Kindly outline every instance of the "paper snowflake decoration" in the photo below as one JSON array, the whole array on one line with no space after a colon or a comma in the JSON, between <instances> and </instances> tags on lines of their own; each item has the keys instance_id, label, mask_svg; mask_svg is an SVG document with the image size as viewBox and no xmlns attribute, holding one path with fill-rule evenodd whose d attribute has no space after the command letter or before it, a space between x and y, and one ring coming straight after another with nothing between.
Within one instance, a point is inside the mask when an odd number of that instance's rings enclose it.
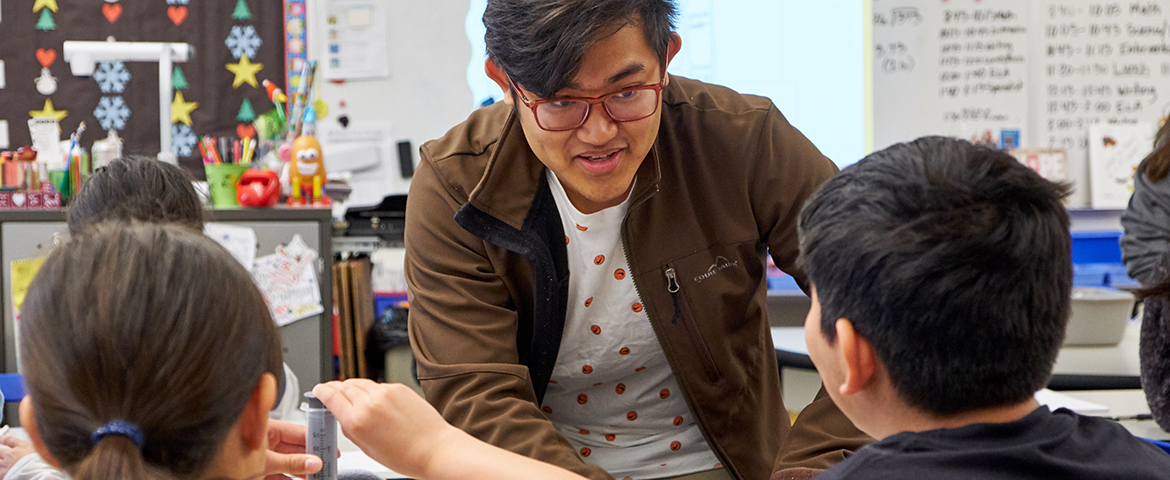
<instances>
[{"instance_id":1,"label":"paper snowflake decoration","mask_svg":"<svg viewBox=\"0 0 1170 480\"><path fill-rule=\"evenodd\" d=\"M94 72L93 77L98 83L102 93L123 93L130 78L130 74L126 68L124 63L120 61L112 62L100 62Z\"/></svg>"},{"instance_id":2,"label":"paper snowflake decoration","mask_svg":"<svg viewBox=\"0 0 1170 480\"><path fill-rule=\"evenodd\" d=\"M167 4L170 5L188 5L190 0L166 0Z\"/></svg>"},{"instance_id":3,"label":"paper snowflake decoration","mask_svg":"<svg viewBox=\"0 0 1170 480\"><path fill-rule=\"evenodd\" d=\"M244 56L250 58L254 58L257 50L261 45L262 41L252 25L242 26L237 25L231 28L229 35L225 41L226 46L230 49L234 58L238 59Z\"/></svg>"},{"instance_id":4,"label":"paper snowflake decoration","mask_svg":"<svg viewBox=\"0 0 1170 480\"><path fill-rule=\"evenodd\" d=\"M186 157L192 155L197 139L190 127L182 123L175 123L172 127L172 149L174 154L178 157Z\"/></svg>"},{"instance_id":5,"label":"paper snowflake decoration","mask_svg":"<svg viewBox=\"0 0 1170 480\"><path fill-rule=\"evenodd\" d=\"M131 112L122 97L118 96L103 96L99 101L97 108L93 112L103 130L121 130L125 129L127 119L130 117Z\"/></svg>"}]
</instances>

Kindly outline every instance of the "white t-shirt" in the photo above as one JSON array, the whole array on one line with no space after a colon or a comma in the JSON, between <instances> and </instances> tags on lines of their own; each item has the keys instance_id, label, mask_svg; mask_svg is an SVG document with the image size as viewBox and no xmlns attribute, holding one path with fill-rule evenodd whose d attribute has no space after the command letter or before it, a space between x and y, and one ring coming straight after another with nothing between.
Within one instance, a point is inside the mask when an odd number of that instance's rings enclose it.
<instances>
[{"instance_id":1,"label":"white t-shirt","mask_svg":"<svg viewBox=\"0 0 1170 480\"><path fill-rule=\"evenodd\" d=\"M573 207L554 173L546 170L566 234L570 280L565 326L556 363L541 407L560 433L575 447L584 462L602 467L617 479L650 479L688 474L722 467L692 417L643 307L629 271L619 233L631 200L586 216Z\"/></svg>"}]
</instances>

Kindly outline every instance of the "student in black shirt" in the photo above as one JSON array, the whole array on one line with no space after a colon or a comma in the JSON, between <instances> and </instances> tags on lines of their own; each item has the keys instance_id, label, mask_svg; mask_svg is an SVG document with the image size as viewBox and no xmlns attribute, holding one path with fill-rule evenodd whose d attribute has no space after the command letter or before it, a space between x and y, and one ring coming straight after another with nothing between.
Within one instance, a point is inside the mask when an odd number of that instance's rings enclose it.
<instances>
[{"instance_id":1,"label":"student in black shirt","mask_svg":"<svg viewBox=\"0 0 1170 480\"><path fill-rule=\"evenodd\" d=\"M954 139L929 137L878 151L840 173L811 198L800 217L801 259L813 286L813 303L805 325L809 352L833 400L860 429L878 440L822 474L818 479L946 478L969 479L1008 478L1164 478L1170 471L1170 456L1110 421L1041 406L1032 396L1048 382L1063 337L1070 309L1071 267L1068 217L1062 203L1070 188L1046 181L1004 153Z\"/></svg>"}]
</instances>

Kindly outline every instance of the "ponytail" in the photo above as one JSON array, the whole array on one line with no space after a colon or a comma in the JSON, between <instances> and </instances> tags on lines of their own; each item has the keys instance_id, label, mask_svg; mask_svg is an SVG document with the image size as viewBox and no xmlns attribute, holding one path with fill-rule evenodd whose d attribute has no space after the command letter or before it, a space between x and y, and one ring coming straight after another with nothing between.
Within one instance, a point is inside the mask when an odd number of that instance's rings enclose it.
<instances>
[{"instance_id":1,"label":"ponytail","mask_svg":"<svg viewBox=\"0 0 1170 480\"><path fill-rule=\"evenodd\" d=\"M142 457L142 453L132 439L124 436L110 435L99 439L87 456L82 459L72 474L74 480L102 480L109 479L132 480L170 480L174 478L159 469L148 466Z\"/></svg>"}]
</instances>

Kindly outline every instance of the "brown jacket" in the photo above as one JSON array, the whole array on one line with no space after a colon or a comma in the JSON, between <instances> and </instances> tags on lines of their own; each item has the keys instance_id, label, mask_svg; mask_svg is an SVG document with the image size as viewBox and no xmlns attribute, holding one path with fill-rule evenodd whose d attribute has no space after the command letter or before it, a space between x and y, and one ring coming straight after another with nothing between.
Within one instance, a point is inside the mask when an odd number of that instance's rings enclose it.
<instances>
[{"instance_id":1,"label":"brown jacket","mask_svg":"<svg viewBox=\"0 0 1170 480\"><path fill-rule=\"evenodd\" d=\"M636 186L621 235L637 291L688 404L710 446L736 479L766 479L775 467L827 468L869 440L852 425L826 396L816 401L790 430L780 391L778 371L767 319L764 251L769 251L779 268L804 279L794 265L797 255L796 218L805 199L837 169L764 98L741 95L727 89L675 76L663 92L662 121L656 143L636 174ZM541 163L531 151L510 107L500 104L478 110L442 138L422 145L422 158L409 195L406 223L406 269L411 305L409 324L420 380L428 400L453 424L489 443L599 479L611 478L599 468L585 464L539 409L558 352L566 310L569 272L560 219Z\"/></svg>"}]
</instances>

